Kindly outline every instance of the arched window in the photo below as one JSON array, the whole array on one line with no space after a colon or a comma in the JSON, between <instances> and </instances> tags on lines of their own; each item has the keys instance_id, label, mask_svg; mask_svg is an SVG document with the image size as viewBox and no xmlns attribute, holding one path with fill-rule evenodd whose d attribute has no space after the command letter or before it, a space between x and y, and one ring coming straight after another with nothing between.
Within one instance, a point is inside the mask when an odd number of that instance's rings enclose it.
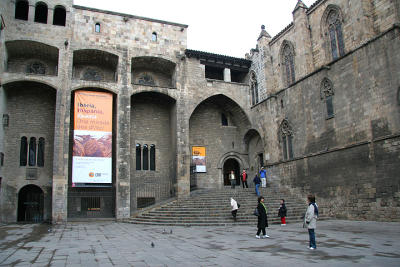
<instances>
[{"instance_id":1,"label":"arched window","mask_svg":"<svg viewBox=\"0 0 400 267\"><path fill-rule=\"evenodd\" d=\"M331 9L328 14L327 18L327 22L328 34L329 36L332 59L336 59L344 55L344 46L342 30L342 23L340 18L339 11L335 9Z\"/></svg>"},{"instance_id":2,"label":"arched window","mask_svg":"<svg viewBox=\"0 0 400 267\"><path fill-rule=\"evenodd\" d=\"M325 78L324 78L321 83L320 94L321 100L324 100L326 104L327 115L327 119L335 117L334 116L333 100L334 92L333 85L331 81L329 79Z\"/></svg>"},{"instance_id":3,"label":"arched window","mask_svg":"<svg viewBox=\"0 0 400 267\"><path fill-rule=\"evenodd\" d=\"M158 33L154 32L152 34L152 41L155 42L157 41L157 34Z\"/></svg>"},{"instance_id":4,"label":"arched window","mask_svg":"<svg viewBox=\"0 0 400 267\"><path fill-rule=\"evenodd\" d=\"M44 165L44 161L45 145L45 140L42 136L41 138L40 136L38 146L37 164L38 167L43 167Z\"/></svg>"},{"instance_id":5,"label":"arched window","mask_svg":"<svg viewBox=\"0 0 400 267\"><path fill-rule=\"evenodd\" d=\"M34 22L42 23L46 24L47 22L48 12L48 8L46 4L42 2L40 2L36 4L35 11L35 15Z\"/></svg>"},{"instance_id":6,"label":"arched window","mask_svg":"<svg viewBox=\"0 0 400 267\"><path fill-rule=\"evenodd\" d=\"M26 166L27 164L27 145L28 147L27 140L27 136L26 138L25 136L21 138L20 147L20 166Z\"/></svg>"},{"instance_id":7,"label":"arched window","mask_svg":"<svg viewBox=\"0 0 400 267\"><path fill-rule=\"evenodd\" d=\"M256 74L253 72L251 72L250 81L251 99L252 100L251 104L254 105L258 103L259 102L258 91L258 84Z\"/></svg>"},{"instance_id":8,"label":"arched window","mask_svg":"<svg viewBox=\"0 0 400 267\"><path fill-rule=\"evenodd\" d=\"M155 171L156 167L156 151L155 146L153 143L150 147L150 170Z\"/></svg>"},{"instance_id":9,"label":"arched window","mask_svg":"<svg viewBox=\"0 0 400 267\"><path fill-rule=\"evenodd\" d=\"M141 153L142 151L141 146L140 144L136 144L136 170L141 170Z\"/></svg>"},{"instance_id":10,"label":"arched window","mask_svg":"<svg viewBox=\"0 0 400 267\"><path fill-rule=\"evenodd\" d=\"M56 6L54 10L53 21L53 25L64 26L65 26L66 20L66 11L64 7L62 6Z\"/></svg>"},{"instance_id":11,"label":"arched window","mask_svg":"<svg viewBox=\"0 0 400 267\"><path fill-rule=\"evenodd\" d=\"M96 23L95 26L95 31L96 33L100 33L100 23Z\"/></svg>"},{"instance_id":12,"label":"arched window","mask_svg":"<svg viewBox=\"0 0 400 267\"><path fill-rule=\"evenodd\" d=\"M294 58L294 52L292 46L287 43L287 42L283 45L282 54L282 61L283 69L286 85L288 86L295 82L295 77Z\"/></svg>"},{"instance_id":13,"label":"arched window","mask_svg":"<svg viewBox=\"0 0 400 267\"><path fill-rule=\"evenodd\" d=\"M149 159L148 146L146 143L143 147L143 170L148 170L149 168Z\"/></svg>"},{"instance_id":14,"label":"arched window","mask_svg":"<svg viewBox=\"0 0 400 267\"><path fill-rule=\"evenodd\" d=\"M287 120L286 119L282 121L280 128L280 134L282 145L283 159L285 160L292 159L293 157L293 149L292 145L293 141L293 132Z\"/></svg>"},{"instance_id":15,"label":"arched window","mask_svg":"<svg viewBox=\"0 0 400 267\"><path fill-rule=\"evenodd\" d=\"M16 1L15 10L15 19L26 20L28 20L29 9L29 5L28 1L22 0L17 2Z\"/></svg>"},{"instance_id":16,"label":"arched window","mask_svg":"<svg viewBox=\"0 0 400 267\"><path fill-rule=\"evenodd\" d=\"M36 139L35 137L31 137L30 139L29 146L28 161L28 165L31 166L36 166Z\"/></svg>"},{"instance_id":17,"label":"arched window","mask_svg":"<svg viewBox=\"0 0 400 267\"><path fill-rule=\"evenodd\" d=\"M44 64L40 62L33 62L27 66L26 73L31 74L35 74L44 75L46 72L46 68Z\"/></svg>"},{"instance_id":18,"label":"arched window","mask_svg":"<svg viewBox=\"0 0 400 267\"><path fill-rule=\"evenodd\" d=\"M224 113L221 113L221 122L222 126L228 126L228 119Z\"/></svg>"}]
</instances>

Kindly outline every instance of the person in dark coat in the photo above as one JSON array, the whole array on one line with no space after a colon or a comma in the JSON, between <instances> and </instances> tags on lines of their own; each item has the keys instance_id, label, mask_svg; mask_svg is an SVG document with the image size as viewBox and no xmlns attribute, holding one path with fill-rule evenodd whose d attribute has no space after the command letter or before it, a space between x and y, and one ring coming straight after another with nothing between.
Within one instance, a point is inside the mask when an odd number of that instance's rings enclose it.
<instances>
[{"instance_id":1,"label":"person in dark coat","mask_svg":"<svg viewBox=\"0 0 400 267\"><path fill-rule=\"evenodd\" d=\"M264 203L264 197L262 196L261 195L258 199L258 204L257 208L258 212L258 222L257 226L258 230L257 231L256 238L261 238L260 236L261 230L263 234L262 238L269 238L269 237L266 233L266 232L265 228L268 227L267 210L267 209Z\"/></svg>"},{"instance_id":2,"label":"person in dark coat","mask_svg":"<svg viewBox=\"0 0 400 267\"><path fill-rule=\"evenodd\" d=\"M287 209L286 208L285 201L286 200L282 199L280 201L280 207L278 211L278 217L282 218L281 219L281 226L285 226L286 224Z\"/></svg>"}]
</instances>

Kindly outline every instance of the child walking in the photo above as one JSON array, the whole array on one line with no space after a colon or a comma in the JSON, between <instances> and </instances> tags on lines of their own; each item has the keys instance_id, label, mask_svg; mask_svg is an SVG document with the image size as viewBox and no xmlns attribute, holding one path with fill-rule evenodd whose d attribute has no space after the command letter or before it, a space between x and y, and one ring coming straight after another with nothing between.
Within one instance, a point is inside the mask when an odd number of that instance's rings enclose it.
<instances>
[{"instance_id":1,"label":"child walking","mask_svg":"<svg viewBox=\"0 0 400 267\"><path fill-rule=\"evenodd\" d=\"M286 200L282 199L280 201L280 207L278 213L278 217L281 217L281 226L285 226L286 224L287 209L286 208L285 201Z\"/></svg>"}]
</instances>

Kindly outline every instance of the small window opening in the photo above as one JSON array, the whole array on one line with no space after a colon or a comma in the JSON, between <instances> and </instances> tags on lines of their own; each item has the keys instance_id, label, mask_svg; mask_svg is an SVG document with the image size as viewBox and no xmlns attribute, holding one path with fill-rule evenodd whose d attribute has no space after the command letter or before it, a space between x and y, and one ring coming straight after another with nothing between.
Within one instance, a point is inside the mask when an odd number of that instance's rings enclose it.
<instances>
[{"instance_id":1,"label":"small window opening","mask_svg":"<svg viewBox=\"0 0 400 267\"><path fill-rule=\"evenodd\" d=\"M96 23L95 26L95 32L100 33L100 23Z\"/></svg>"},{"instance_id":2,"label":"small window opening","mask_svg":"<svg viewBox=\"0 0 400 267\"><path fill-rule=\"evenodd\" d=\"M16 3L15 10L15 19L26 20L28 20L29 8L29 6L28 1L19 1Z\"/></svg>"},{"instance_id":3,"label":"small window opening","mask_svg":"<svg viewBox=\"0 0 400 267\"><path fill-rule=\"evenodd\" d=\"M47 4L40 2L36 4L35 11L35 15L34 22L42 23L47 24L48 10Z\"/></svg>"},{"instance_id":4,"label":"small window opening","mask_svg":"<svg viewBox=\"0 0 400 267\"><path fill-rule=\"evenodd\" d=\"M36 139L35 137L31 137L30 139L29 146L28 160L29 166L36 166Z\"/></svg>"},{"instance_id":5,"label":"small window opening","mask_svg":"<svg viewBox=\"0 0 400 267\"><path fill-rule=\"evenodd\" d=\"M231 69L231 81L233 82L240 83L244 83L245 81L246 74L245 72L237 71Z\"/></svg>"},{"instance_id":6,"label":"small window opening","mask_svg":"<svg viewBox=\"0 0 400 267\"><path fill-rule=\"evenodd\" d=\"M25 136L21 138L20 147L20 166L26 166L27 164L27 136L26 138Z\"/></svg>"},{"instance_id":7,"label":"small window opening","mask_svg":"<svg viewBox=\"0 0 400 267\"><path fill-rule=\"evenodd\" d=\"M64 7L60 6L56 6L54 10L53 21L53 25L64 26L65 26L66 20L66 11Z\"/></svg>"},{"instance_id":8,"label":"small window opening","mask_svg":"<svg viewBox=\"0 0 400 267\"><path fill-rule=\"evenodd\" d=\"M158 33L154 32L152 34L152 41L155 42L157 41L157 34Z\"/></svg>"},{"instance_id":9,"label":"small window opening","mask_svg":"<svg viewBox=\"0 0 400 267\"><path fill-rule=\"evenodd\" d=\"M153 143L150 147L150 170L155 171L156 167L156 163L155 161L156 157L155 152L156 154L155 146Z\"/></svg>"},{"instance_id":10,"label":"small window opening","mask_svg":"<svg viewBox=\"0 0 400 267\"><path fill-rule=\"evenodd\" d=\"M149 159L148 146L146 143L143 147L143 170L149 170Z\"/></svg>"},{"instance_id":11,"label":"small window opening","mask_svg":"<svg viewBox=\"0 0 400 267\"><path fill-rule=\"evenodd\" d=\"M280 103L281 101L281 107L283 110L284 106L284 103L282 99L281 99Z\"/></svg>"},{"instance_id":12,"label":"small window opening","mask_svg":"<svg viewBox=\"0 0 400 267\"><path fill-rule=\"evenodd\" d=\"M221 113L221 122L222 126L228 126L228 120L225 114L223 113Z\"/></svg>"},{"instance_id":13,"label":"small window opening","mask_svg":"<svg viewBox=\"0 0 400 267\"><path fill-rule=\"evenodd\" d=\"M141 146L140 144L136 144L136 170L141 170L141 150L142 152Z\"/></svg>"},{"instance_id":14,"label":"small window opening","mask_svg":"<svg viewBox=\"0 0 400 267\"><path fill-rule=\"evenodd\" d=\"M2 152L0 152L0 166L4 166L4 153Z\"/></svg>"},{"instance_id":15,"label":"small window opening","mask_svg":"<svg viewBox=\"0 0 400 267\"><path fill-rule=\"evenodd\" d=\"M39 138L38 148L37 165L39 167L43 167L44 165L44 160L45 144L45 140L42 136L41 138Z\"/></svg>"},{"instance_id":16,"label":"small window opening","mask_svg":"<svg viewBox=\"0 0 400 267\"><path fill-rule=\"evenodd\" d=\"M225 69L216 67L208 66L206 64L205 69L205 78L209 79L222 80L223 82L224 78L224 75L223 74L224 70Z\"/></svg>"}]
</instances>

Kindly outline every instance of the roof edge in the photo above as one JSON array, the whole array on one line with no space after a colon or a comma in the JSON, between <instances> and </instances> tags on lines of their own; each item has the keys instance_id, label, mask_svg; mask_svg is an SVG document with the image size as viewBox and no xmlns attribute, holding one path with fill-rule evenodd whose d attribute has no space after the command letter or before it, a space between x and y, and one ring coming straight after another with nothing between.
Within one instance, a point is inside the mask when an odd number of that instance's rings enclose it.
<instances>
[{"instance_id":1,"label":"roof edge","mask_svg":"<svg viewBox=\"0 0 400 267\"><path fill-rule=\"evenodd\" d=\"M188 28L188 26L189 25L172 22L155 19L144 17L128 14L111 11L98 9L90 7L88 7L77 5L73 5L73 8L78 9L96 12L108 14L118 16L125 17L153 22L162 24L166 24L179 27Z\"/></svg>"}]
</instances>

